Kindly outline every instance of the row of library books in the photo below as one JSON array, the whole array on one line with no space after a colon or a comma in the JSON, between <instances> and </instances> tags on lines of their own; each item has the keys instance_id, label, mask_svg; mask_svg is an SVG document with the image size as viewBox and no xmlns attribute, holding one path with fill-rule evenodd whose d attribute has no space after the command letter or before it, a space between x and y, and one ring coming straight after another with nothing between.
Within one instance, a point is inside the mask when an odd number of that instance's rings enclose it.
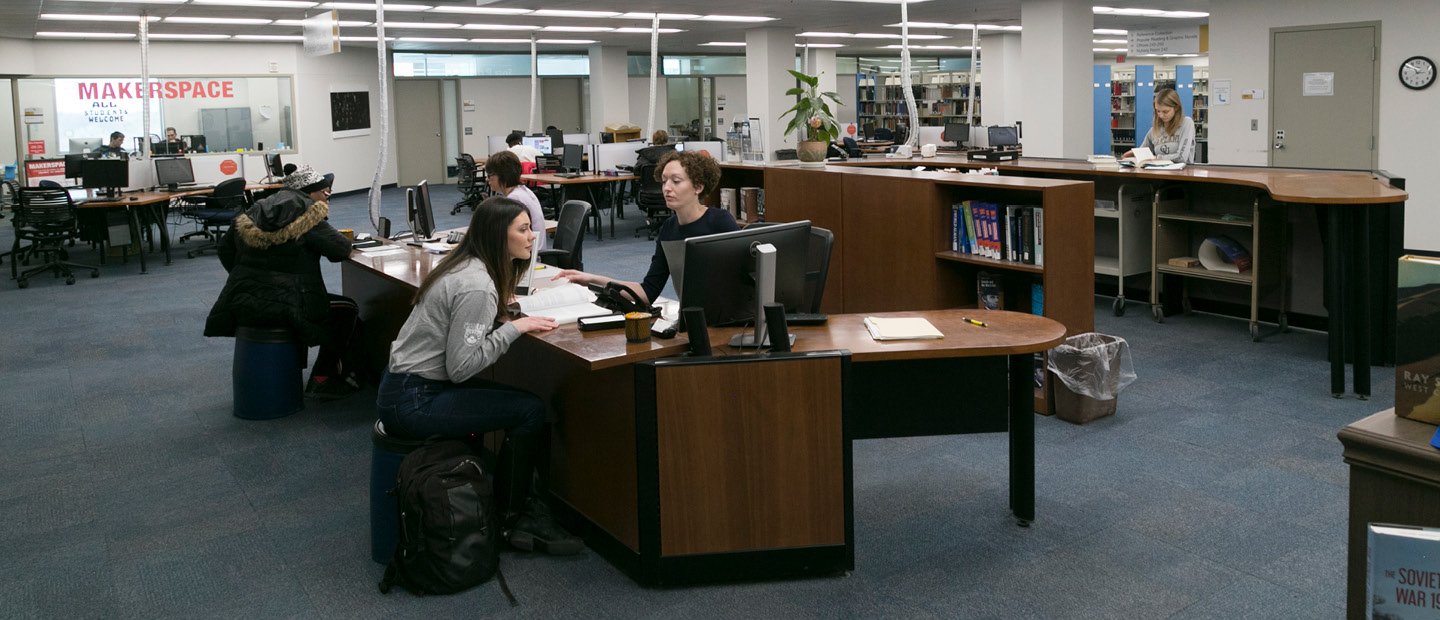
<instances>
[{"instance_id":1,"label":"row of library books","mask_svg":"<svg viewBox=\"0 0 1440 620\"><path fill-rule=\"evenodd\" d=\"M1043 206L1011 205L971 200L952 205L952 229L951 250L961 253L1040 266L1044 264Z\"/></svg>"},{"instance_id":2,"label":"row of library books","mask_svg":"<svg viewBox=\"0 0 1440 620\"><path fill-rule=\"evenodd\" d=\"M1005 299L1005 286L1003 282L1004 274L987 271L979 271L976 275L977 306L982 309L1023 311L1020 307L1008 308ZM1034 386L1038 394L1044 394L1047 375L1045 352L1036 352L1034 356ZM1044 289L1042 283L1030 279L1030 313L1044 316Z\"/></svg>"}]
</instances>

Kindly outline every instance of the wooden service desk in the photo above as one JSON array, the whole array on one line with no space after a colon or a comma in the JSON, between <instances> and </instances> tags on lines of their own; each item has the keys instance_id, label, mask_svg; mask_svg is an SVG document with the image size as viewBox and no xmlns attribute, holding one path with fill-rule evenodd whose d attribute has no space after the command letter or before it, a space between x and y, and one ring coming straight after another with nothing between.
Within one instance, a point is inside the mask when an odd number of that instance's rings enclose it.
<instances>
[{"instance_id":1,"label":"wooden service desk","mask_svg":"<svg viewBox=\"0 0 1440 620\"><path fill-rule=\"evenodd\" d=\"M854 439L990 432L1010 432L1010 509L1023 526L1034 520L1033 356L1062 342L1065 328L1053 320L1029 314L967 310L885 313L889 316L924 316L947 336L941 340L876 342L863 330L862 315L832 315L828 325L797 327L794 353L757 355L718 345L710 357L685 358L686 337L628 344L621 330L582 332L570 325L545 334L522 336L487 372L488 378L534 392L548 403L553 424L551 488L559 514L595 550L644 585L657 585L839 573L855 567L850 445ZM383 351L407 316L414 287L435 263L432 256L409 252L376 259L354 257L342 265L343 292L357 301L373 347ZM739 328L711 328L711 342L724 343ZM959 320L962 314L988 323L984 329Z\"/></svg>"},{"instance_id":2,"label":"wooden service desk","mask_svg":"<svg viewBox=\"0 0 1440 620\"><path fill-rule=\"evenodd\" d=\"M1344 460L1350 466L1347 583L1347 617L1357 619L1365 617L1368 550L1367 525L1374 522L1432 527L1440 527L1440 452L1428 443L1437 430L1435 426L1395 416L1393 408L1372 415L1343 428L1337 435L1344 446Z\"/></svg>"}]
</instances>

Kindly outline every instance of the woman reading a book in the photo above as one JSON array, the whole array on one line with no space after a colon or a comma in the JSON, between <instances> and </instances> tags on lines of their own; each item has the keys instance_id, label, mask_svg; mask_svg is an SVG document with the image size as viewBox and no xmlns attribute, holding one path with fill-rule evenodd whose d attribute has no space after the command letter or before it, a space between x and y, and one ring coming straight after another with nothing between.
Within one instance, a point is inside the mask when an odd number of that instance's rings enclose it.
<instances>
[{"instance_id":1,"label":"woman reading a book","mask_svg":"<svg viewBox=\"0 0 1440 620\"><path fill-rule=\"evenodd\" d=\"M630 282L574 270L563 270L557 275L576 283L603 286L613 281L626 286L643 297L640 302L649 305L660 295L670 275L669 265L664 249L664 244L698 236L738 230L739 226L728 210L707 207L705 202L718 185L721 171L717 162L710 155L697 151L671 152L661 156L657 165L657 178L661 182L665 205L675 213L660 226L649 270L641 282Z\"/></svg>"},{"instance_id":2,"label":"woman reading a book","mask_svg":"<svg viewBox=\"0 0 1440 620\"><path fill-rule=\"evenodd\" d=\"M1156 159L1182 163L1192 163L1196 141L1196 133L1194 124L1191 118L1182 115L1182 105L1178 94L1172 89L1162 89L1156 93L1154 104L1154 115L1151 127L1139 147L1151 149ZM1121 158L1134 158L1134 150L1127 150Z\"/></svg>"},{"instance_id":3,"label":"woman reading a book","mask_svg":"<svg viewBox=\"0 0 1440 620\"><path fill-rule=\"evenodd\" d=\"M518 549L544 551L555 555L579 553L584 544L555 523L543 499L543 474L548 473L548 439L545 435L545 404L538 396L476 376L497 360L523 333L552 331L555 320L543 317L508 318L507 307L520 276L527 269L535 237L525 205L505 197L490 197L476 208L463 241L433 268L422 281L412 301L414 307L395 340L377 394L378 415L388 432L410 438L446 437L463 438L501 429L505 430L495 494L508 541Z\"/></svg>"}]
</instances>

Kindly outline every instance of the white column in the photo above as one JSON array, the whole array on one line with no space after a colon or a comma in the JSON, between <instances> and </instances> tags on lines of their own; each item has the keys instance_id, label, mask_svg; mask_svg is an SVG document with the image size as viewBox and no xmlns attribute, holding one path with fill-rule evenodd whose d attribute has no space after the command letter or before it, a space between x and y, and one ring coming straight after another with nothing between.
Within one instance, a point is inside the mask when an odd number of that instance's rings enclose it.
<instances>
[{"instance_id":1,"label":"white column","mask_svg":"<svg viewBox=\"0 0 1440 620\"><path fill-rule=\"evenodd\" d=\"M1021 52L1021 35L1013 33L980 36L982 51L981 60L981 125L1011 125L1023 118L1023 80L1021 74L1022 61ZM1026 126L1028 138L1029 122Z\"/></svg>"},{"instance_id":2,"label":"white column","mask_svg":"<svg viewBox=\"0 0 1440 620\"><path fill-rule=\"evenodd\" d=\"M1024 151L1026 156L1082 158L1092 151L1092 39L1093 17L1089 0L1021 0L1022 45L1020 73L1023 96L1022 114Z\"/></svg>"},{"instance_id":3,"label":"white column","mask_svg":"<svg viewBox=\"0 0 1440 620\"><path fill-rule=\"evenodd\" d=\"M790 28L760 28L746 31L747 115L760 120L764 153L767 161L773 160L775 149L796 147L793 136L784 135L785 122L780 121L780 114L793 105L793 98L783 94L797 83L787 70L796 68L795 30Z\"/></svg>"},{"instance_id":4,"label":"white column","mask_svg":"<svg viewBox=\"0 0 1440 620\"><path fill-rule=\"evenodd\" d=\"M838 92L837 81L838 76L835 50L831 48L810 48L804 52L805 57L804 64L807 68L808 74L818 76L818 92ZM831 103L831 112L837 116L837 121L843 129L843 121L839 121L840 107ZM840 100L853 105L853 92L850 96L840 95Z\"/></svg>"},{"instance_id":5,"label":"white column","mask_svg":"<svg viewBox=\"0 0 1440 620\"><path fill-rule=\"evenodd\" d=\"M595 142L607 123L630 121L630 106L627 49L623 46L604 46L596 44L589 47L590 74L589 91L590 105L589 132Z\"/></svg>"}]
</instances>

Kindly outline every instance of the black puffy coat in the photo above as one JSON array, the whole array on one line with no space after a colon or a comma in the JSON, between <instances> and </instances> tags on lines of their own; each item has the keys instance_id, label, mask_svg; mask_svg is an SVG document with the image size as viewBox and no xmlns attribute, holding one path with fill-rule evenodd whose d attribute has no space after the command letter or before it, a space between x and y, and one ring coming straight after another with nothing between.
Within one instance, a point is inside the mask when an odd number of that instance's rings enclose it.
<instances>
[{"instance_id":1,"label":"black puffy coat","mask_svg":"<svg viewBox=\"0 0 1440 620\"><path fill-rule=\"evenodd\" d=\"M318 261L323 256L334 262L345 260L351 252L350 242L327 222L328 203L314 201L306 194L286 188L261 200L238 217L219 245L219 258L230 274L206 321L204 335L234 337L237 326L289 327L297 338L308 346L322 344L330 338L326 325L329 310L329 299Z\"/></svg>"}]
</instances>

